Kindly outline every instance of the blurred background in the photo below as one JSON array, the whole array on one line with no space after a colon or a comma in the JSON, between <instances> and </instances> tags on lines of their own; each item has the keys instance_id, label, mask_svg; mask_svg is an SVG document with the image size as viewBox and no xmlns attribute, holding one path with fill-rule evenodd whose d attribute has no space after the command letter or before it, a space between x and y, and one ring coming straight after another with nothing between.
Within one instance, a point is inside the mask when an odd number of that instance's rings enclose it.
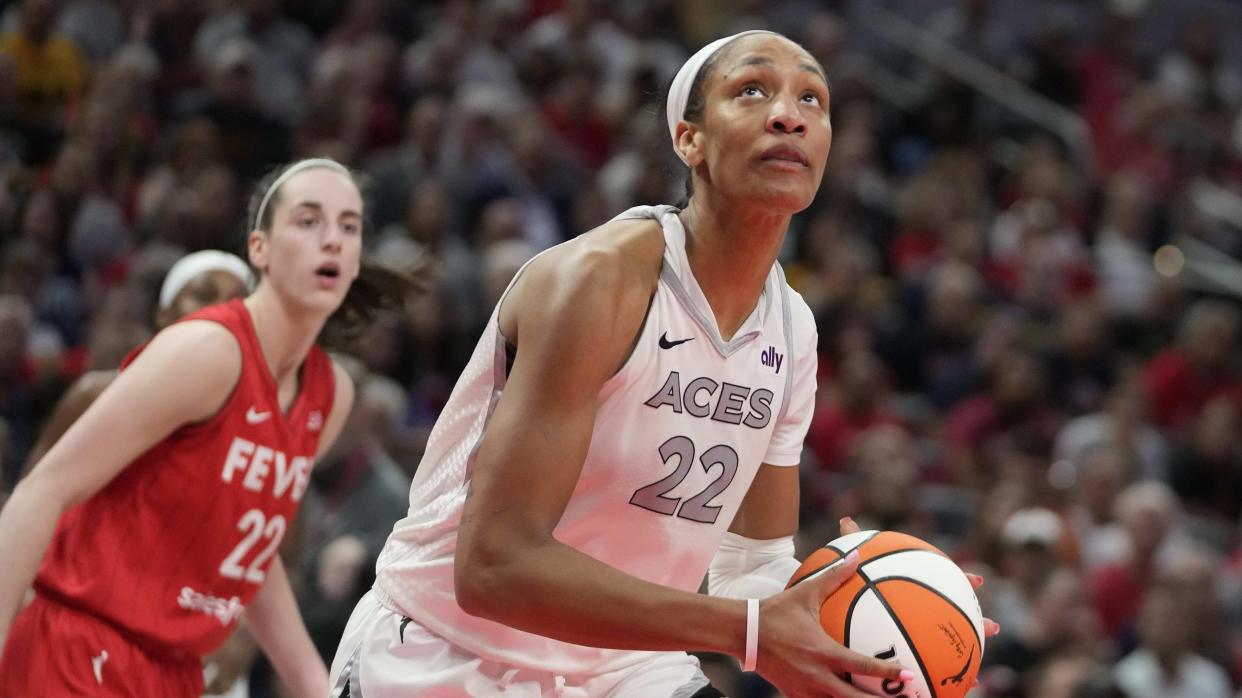
<instances>
[{"instance_id":1,"label":"blurred background","mask_svg":"<svg viewBox=\"0 0 1242 698\"><path fill-rule=\"evenodd\" d=\"M713 38L751 27L783 31L821 60L830 78L835 141L817 201L794 220L781 261L819 319L819 401L805 451L802 553L836 537L839 516L924 537L987 578L980 601L1004 632L988 643L976 696L1051 698L1091 696L1230 698L1242 679L1242 363L1242 41L1242 3L1232 0L198 0L24 0L0 4L0 495L11 487L56 399L84 371L110 368L153 331L155 296L165 271L184 252L209 247L243 253L245 197L268 166L293 158L327 153L370 178L368 250L388 263L433 263L437 280L408 312L373 324L351 354L360 395L346 436L317 470L301 528L286 550L311 632L329 661L352 603L370 585L375 555L403 504L426 437L498 296L518 266L538 251L589 229L632 205L679 202L684 174L663 127L661 94L688 53ZM268 668L244 648L208 668L212 690L277 696ZM772 690L723 657L702 657L718 686L736 698L767 698Z\"/></svg>"}]
</instances>

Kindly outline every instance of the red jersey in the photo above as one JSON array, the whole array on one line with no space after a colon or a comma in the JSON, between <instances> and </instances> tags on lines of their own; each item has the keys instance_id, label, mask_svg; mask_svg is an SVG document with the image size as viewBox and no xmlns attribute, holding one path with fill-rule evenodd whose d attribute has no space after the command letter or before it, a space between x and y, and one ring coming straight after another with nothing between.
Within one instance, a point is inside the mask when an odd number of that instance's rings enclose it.
<instances>
[{"instance_id":1,"label":"red jersey","mask_svg":"<svg viewBox=\"0 0 1242 698\"><path fill-rule=\"evenodd\" d=\"M182 427L144 453L96 495L65 512L34 583L38 594L106 621L143 648L177 657L206 654L222 644L259 588L307 488L321 432L332 405L335 387L331 361L321 349L313 346L303 365L298 396L286 415L280 411L276 384L262 355L248 311L239 299L191 314L185 320L210 320L225 326L234 334L242 352L241 376L223 408L205 423ZM125 359L125 367L143 350L141 346Z\"/></svg>"}]
</instances>

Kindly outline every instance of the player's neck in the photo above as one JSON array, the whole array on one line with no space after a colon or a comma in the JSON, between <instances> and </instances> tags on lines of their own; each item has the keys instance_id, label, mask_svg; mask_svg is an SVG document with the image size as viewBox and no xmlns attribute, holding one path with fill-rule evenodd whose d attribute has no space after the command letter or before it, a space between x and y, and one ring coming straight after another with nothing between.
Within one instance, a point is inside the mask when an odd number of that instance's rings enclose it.
<instances>
[{"instance_id":1,"label":"player's neck","mask_svg":"<svg viewBox=\"0 0 1242 698\"><path fill-rule=\"evenodd\" d=\"M256 292L245 299L244 303L250 315L264 360L282 393L290 380L296 382L298 370L323 326L322 318L293 313L283 307L277 294Z\"/></svg>"},{"instance_id":2,"label":"player's neck","mask_svg":"<svg viewBox=\"0 0 1242 698\"><path fill-rule=\"evenodd\" d=\"M691 269L715 315L722 338L727 341L740 328L757 304L768 275L782 245L790 216L735 209L715 200L707 203L693 199L680 217L686 230L686 252Z\"/></svg>"}]
</instances>

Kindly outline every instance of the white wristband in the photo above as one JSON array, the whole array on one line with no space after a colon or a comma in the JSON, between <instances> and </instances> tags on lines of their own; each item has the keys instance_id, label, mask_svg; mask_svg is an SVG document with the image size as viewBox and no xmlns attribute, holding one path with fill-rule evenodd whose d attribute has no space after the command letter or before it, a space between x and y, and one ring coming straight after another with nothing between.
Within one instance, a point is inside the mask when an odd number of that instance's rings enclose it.
<instances>
[{"instance_id":1,"label":"white wristband","mask_svg":"<svg viewBox=\"0 0 1242 698\"><path fill-rule=\"evenodd\" d=\"M759 610L759 600L751 597L747 602L747 620L745 654L742 671L749 672L755 671L757 662Z\"/></svg>"}]
</instances>

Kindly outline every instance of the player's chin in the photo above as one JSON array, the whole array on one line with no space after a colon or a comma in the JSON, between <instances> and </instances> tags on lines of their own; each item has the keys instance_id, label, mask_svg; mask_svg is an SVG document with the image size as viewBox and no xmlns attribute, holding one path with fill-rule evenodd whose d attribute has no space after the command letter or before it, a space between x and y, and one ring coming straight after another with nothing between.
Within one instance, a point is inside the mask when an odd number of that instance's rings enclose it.
<instances>
[{"instance_id":1,"label":"player's chin","mask_svg":"<svg viewBox=\"0 0 1242 698\"><path fill-rule=\"evenodd\" d=\"M760 177L751 180L747 189L750 197L761 201L766 208L778 210L784 212L795 213L808 207L814 199L820 183L820 176L811 168L794 169L768 168Z\"/></svg>"},{"instance_id":2,"label":"player's chin","mask_svg":"<svg viewBox=\"0 0 1242 698\"><path fill-rule=\"evenodd\" d=\"M343 304L346 290L334 289L313 289L301 297L301 304L305 310L316 314L331 315Z\"/></svg>"},{"instance_id":3,"label":"player's chin","mask_svg":"<svg viewBox=\"0 0 1242 698\"><path fill-rule=\"evenodd\" d=\"M816 189L813 185L793 182L786 185L765 187L758 197L761 201L764 208L769 211L793 215L805 209L814 201Z\"/></svg>"}]
</instances>

